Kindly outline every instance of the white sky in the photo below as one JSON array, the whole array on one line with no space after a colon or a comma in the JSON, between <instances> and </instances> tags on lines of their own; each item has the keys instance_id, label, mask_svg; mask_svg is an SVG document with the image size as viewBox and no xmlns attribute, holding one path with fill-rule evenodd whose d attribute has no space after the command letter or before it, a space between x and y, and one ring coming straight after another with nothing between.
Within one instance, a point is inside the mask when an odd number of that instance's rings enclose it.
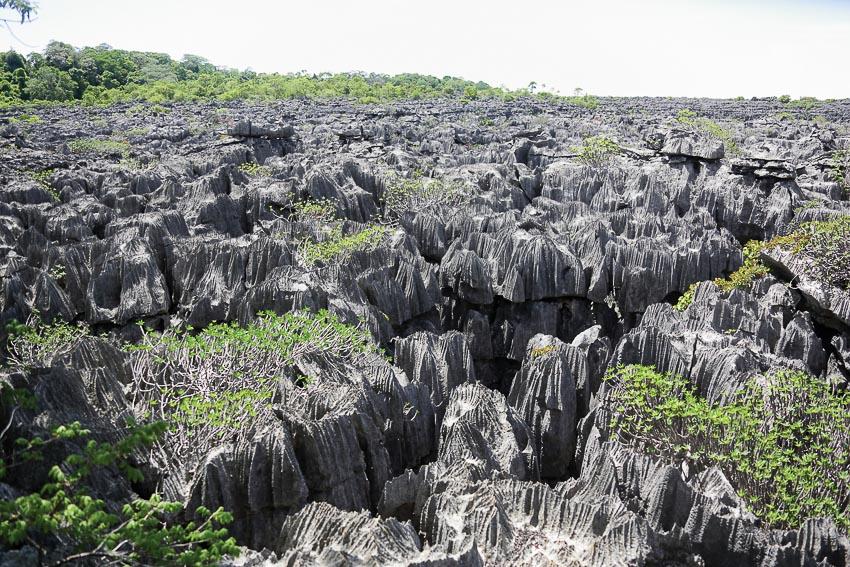
<instances>
[{"instance_id":1,"label":"white sky","mask_svg":"<svg viewBox=\"0 0 850 567\"><path fill-rule=\"evenodd\" d=\"M51 38L82 47L106 43L116 48L169 53L174 59L191 52L219 65L262 72L322 71L413 72L442 76L449 75L515 88L534 82L570 95L577 86L598 95L737 97L790 95L850 99L850 0L541 0L430 0L422 2L409 0L256 0L240 2L220 0L40 0L37 18L23 25L10 24L15 36L0 28L7 45L21 52L41 51Z\"/></svg>"}]
</instances>

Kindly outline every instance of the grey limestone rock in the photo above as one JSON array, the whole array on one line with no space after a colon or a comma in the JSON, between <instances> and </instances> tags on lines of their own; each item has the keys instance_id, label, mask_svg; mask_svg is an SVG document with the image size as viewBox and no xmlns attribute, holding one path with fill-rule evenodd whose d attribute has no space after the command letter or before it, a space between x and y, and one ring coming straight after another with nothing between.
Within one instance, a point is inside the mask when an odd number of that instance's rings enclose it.
<instances>
[{"instance_id":1,"label":"grey limestone rock","mask_svg":"<svg viewBox=\"0 0 850 567\"><path fill-rule=\"evenodd\" d=\"M91 278L88 283L86 294L87 299L86 312L88 320L93 323L107 322L124 324L135 318L152 316L166 313L170 307L170 301L168 289L165 279L157 264L156 257L145 241L136 239L123 242L118 239L113 239L103 257L97 261L93 267Z\"/></svg>"},{"instance_id":2,"label":"grey limestone rock","mask_svg":"<svg viewBox=\"0 0 850 567\"><path fill-rule=\"evenodd\" d=\"M395 362L405 373L412 382L424 384L429 388L434 405L442 412L454 389L467 382L474 382L476 378L470 349L464 335L457 332L450 332L440 336L426 332L419 332L403 339L397 339L395 343Z\"/></svg>"},{"instance_id":3,"label":"grey limestone rock","mask_svg":"<svg viewBox=\"0 0 850 567\"><path fill-rule=\"evenodd\" d=\"M723 158L725 154L723 141L717 139L713 139L687 132L677 131L672 131L665 136L664 144L660 151L663 154L671 156L683 156L709 160L717 160Z\"/></svg>"},{"instance_id":4,"label":"grey limestone rock","mask_svg":"<svg viewBox=\"0 0 850 567\"><path fill-rule=\"evenodd\" d=\"M258 124L254 123L249 119L245 118L238 121L231 127L227 131L228 135L240 137L259 138L291 138L295 133L294 128L290 125L282 126L278 125Z\"/></svg>"},{"instance_id":5,"label":"grey limestone rock","mask_svg":"<svg viewBox=\"0 0 850 567\"><path fill-rule=\"evenodd\" d=\"M476 383L462 384L453 391L441 426L439 444L440 450L438 459L452 467L460 466L477 470L486 477L495 472L509 475L521 479L536 479L539 475L539 457L531 436L531 432L520 415L509 405L501 394Z\"/></svg>"},{"instance_id":6,"label":"grey limestone rock","mask_svg":"<svg viewBox=\"0 0 850 567\"><path fill-rule=\"evenodd\" d=\"M202 505L213 511L222 506L241 519L230 532L240 544L259 549L276 541L286 516L307 504L308 487L297 460L290 439L290 434L282 424L272 424L241 435L231 444L224 445L214 451L201 463L188 492L188 509L193 510Z\"/></svg>"},{"instance_id":7,"label":"grey limestone rock","mask_svg":"<svg viewBox=\"0 0 850 567\"><path fill-rule=\"evenodd\" d=\"M587 366L585 356L578 348L565 344L553 337L537 334L527 345L527 354L520 371L514 379L507 400L529 426L541 463L541 478L559 480L565 477L572 462L575 449L575 429L577 421L576 383L587 384Z\"/></svg>"}]
</instances>

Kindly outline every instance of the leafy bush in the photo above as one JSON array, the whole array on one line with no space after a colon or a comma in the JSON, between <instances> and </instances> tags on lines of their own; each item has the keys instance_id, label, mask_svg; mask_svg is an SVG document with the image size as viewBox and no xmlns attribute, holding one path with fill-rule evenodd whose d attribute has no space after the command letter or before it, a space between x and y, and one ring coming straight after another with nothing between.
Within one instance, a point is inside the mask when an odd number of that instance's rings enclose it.
<instances>
[{"instance_id":1,"label":"leafy bush","mask_svg":"<svg viewBox=\"0 0 850 567\"><path fill-rule=\"evenodd\" d=\"M780 95L777 99L778 102L786 104L790 102L792 100L791 99L790 95L784 94L786 95Z\"/></svg>"},{"instance_id":2,"label":"leafy bush","mask_svg":"<svg viewBox=\"0 0 850 567\"><path fill-rule=\"evenodd\" d=\"M317 239L306 238L301 241L298 247L297 255L306 266L335 265L344 264L353 252L373 250L388 238L392 231L391 227L380 225L371 225L364 229L349 235L344 235L341 223L328 228Z\"/></svg>"},{"instance_id":3,"label":"leafy bush","mask_svg":"<svg viewBox=\"0 0 850 567\"><path fill-rule=\"evenodd\" d=\"M38 172L30 170L23 172L28 176L34 180L43 188L49 192L50 194L57 202L61 200L60 196L50 183L50 176L56 171L52 169L46 169Z\"/></svg>"},{"instance_id":4,"label":"leafy bush","mask_svg":"<svg viewBox=\"0 0 850 567\"><path fill-rule=\"evenodd\" d=\"M12 117L9 119L10 123L40 123L44 121L37 115L33 114L22 113L16 117Z\"/></svg>"},{"instance_id":5,"label":"leafy bush","mask_svg":"<svg viewBox=\"0 0 850 567\"><path fill-rule=\"evenodd\" d=\"M597 167L604 165L612 160L616 154L620 153L620 148L614 141L604 136L586 137L581 147L572 148L578 153L578 160L586 165Z\"/></svg>"},{"instance_id":6,"label":"leafy bush","mask_svg":"<svg viewBox=\"0 0 850 567\"><path fill-rule=\"evenodd\" d=\"M404 213L409 211L434 213L440 211L456 212L468 199L460 183L453 182L449 183L441 179L425 177L422 171L414 171L411 177L403 177L391 171L387 176L387 181L382 197L382 212L385 222L392 224L398 221Z\"/></svg>"},{"instance_id":7,"label":"leafy bush","mask_svg":"<svg viewBox=\"0 0 850 567\"><path fill-rule=\"evenodd\" d=\"M829 384L800 372L783 371L753 379L726 405L713 404L698 396L692 385L681 377L663 374L645 366L627 366L611 371L606 378L610 389L603 395L602 406L611 418L607 426L612 438L641 452L655 455L674 463L685 461L699 470L716 464L757 514L771 527L798 527L806 518L827 516L844 529L850 527L850 415L850 400L845 392L834 392Z\"/></svg>"},{"instance_id":8,"label":"leafy bush","mask_svg":"<svg viewBox=\"0 0 850 567\"><path fill-rule=\"evenodd\" d=\"M126 141L119 141L106 139L82 138L68 142L68 147L75 153L121 154L124 158L129 156L129 143Z\"/></svg>"},{"instance_id":9,"label":"leafy bush","mask_svg":"<svg viewBox=\"0 0 850 567\"><path fill-rule=\"evenodd\" d=\"M252 176L267 177L271 175L270 169L257 163L253 162L245 162L239 165L239 169L246 173L247 175Z\"/></svg>"},{"instance_id":10,"label":"leafy bush","mask_svg":"<svg viewBox=\"0 0 850 567\"><path fill-rule=\"evenodd\" d=\"M720 140L724 145L725 149L728 154L734 156L741 153L733 138L733 133L731 129L725 128L713 121L700 116L694 111L684 109L679 111L675 123L678 127L702 137L712 140Z\"/></svg>"},{"instance_id":11,"label":"leafy bush","mask_svg":"<svg viewBox=\"0 0 850 567\"><path fill-rule=\"evenodd\" d=\"M768 274L770 269L760 260L760 252L775 248L783 248L805 260L805 270L809 276L823 283L843 289L850 289L850 216L841 216L825 221L813 221L800 224L788 234L774 237L769 242L749 241L743 248L744 262L743 266L725 278L715 278L714 283L725 292L748 287L753 284L755 280ZM673 308L683 312L693 300L693 292L695 285L694 283ZM796 212L812 207L817 207L820 201L812 200L799 207Z\"/></svg>"},{"instance_id":12,"label":"leafy bush","mask_svg":"<svg viewBox=\"0 0 850 567\"><path fill-rule=\"evenodd\" d=\"M847 177L850 170L850 150L838 150L832 153L830 160L830 168L832 179L837 183L841 184L845 191L845 193L850 192L850 181Z\"/></svg>"},{"instance_id":13,"label":"leafy bush","mask_svg":"<svg viewBox=\"0 0 850 567\"><path fill-rule=\"evenodd\" d=\"M694 293L697 283L692 283L689 287L687 291L679 298L677 302L672 308L682 313L689 306L693 303Z\"/></svg>"},{"instance_id":14,"label":"leafy bush","mask_svg":"<svg viewBox=\"0 0 850 567\"><path fill-rule=\"evenodd\" d=\"M850 289L850 216L839 216L829 220L802 223L788 235L776 237L764 246L769 247L784 247L806 260L808 275L826 284L844 289Z\"/></svg>"},{"instance_id":15,"label":"leafy bush","mask_svg":"<svg viewBox=\"0 0 850 567\"><path fill-rule=\"evenodd\" d=\"M293 366L303 356L323 357L353 365L376 349L367 330L340 322L335 316L323 310L315 314L305 311L277 315L272 312L262 312L255 323L242 327L236 324L213 324L200 332L172 330L159 334L145 330L140 345L128 346L134 380L133 403L138 414L146 419L156 419L169 423L167 439L176 462L185 467L190 467L216 445L222 437L237 434L249 425L271 415L267 410L276 392L276 381L293 374Z\"/></svg>"},{"instance_id":16,"label":"leafy bush","mask_svg":"<svg viewBox=\"0 0 850 567\"><path fill-rule=\"evenodd\" d=\"M116 445L89 440L81 452L68 455L61 464L52 465L49 472L50 481L35 492L0 502L0 543L12 547L27 544L38 550L39 562L53 561L53 565L94 561L135 565L216 565L225 555L238 556L240 550L223 526L232 521L232 516L221 508L214 512L198 507L196 515L206 518L199 524L182 524L173 522L174 515L182 510L181 503L164 501L156 493L149 499L136 499L125 504L118 513L111 513L104 500L91 497L84 482L96 468L116 466L132 481L143 481L141 472L129 464L127 458L136 448L152 444L165 428L163 422L133 427L127 436ZM17 451L0 460L0 479L7 470L44 458L43 449L48 444L77 438L84 439L90 432L77 422L52 429L48 437L21 438L16 441Z\"/></svg>"},{"instance_id":17,"label":"leafy bush","mask_svg":"<svg viewBox=\"0 0 850 567\"><path fill-rule=\"evenodd\" d=\"M810 119L812 115L812 111L822 103L817 98L813 97L800 97L798 100L788 103L788 107L798 109L806 120Z\"/></svg>"},{"instance_id":18,"label":"leafy bush","mask_svg":"<svg viewBox=\"0 0 850 567\"><path fill-rule=\"evenodd\" d=\"M310 199L303 201L299 201L293 204L292 209L296 219L302 222L316 226L332 222L336 219L337 208L333 201L329 199L324 198L320 199Z\"/></svg>"},{"instance_id":19,"label":"leafy bush","mask_svg":"<svg viewBox=\"0 0 850 567\"><path fill-rule=\"evenodd\" d=\"M49 367L54 360L71 352L88 334L88 327L84 325L73 325L62 320L50 325L42 323L35 313L28 321L26 325L17 326L9 340L9 362L14 366L21 369L27 369Z\"/></svg>"},{"instance_id":20,"label":"leafy bush","mask_svg":"<svg viewBox=\"0 0 850 567\"><path fill-rule=\"evenodd\" d=\"M759 241L749 241L744 247L743 253L744 257L744 265L726 278L716 278L713 282L725 292L750 286L756 279L767 275L769 271L759 258L759 253L766 245Z\"/></svg>"}]
</instances>

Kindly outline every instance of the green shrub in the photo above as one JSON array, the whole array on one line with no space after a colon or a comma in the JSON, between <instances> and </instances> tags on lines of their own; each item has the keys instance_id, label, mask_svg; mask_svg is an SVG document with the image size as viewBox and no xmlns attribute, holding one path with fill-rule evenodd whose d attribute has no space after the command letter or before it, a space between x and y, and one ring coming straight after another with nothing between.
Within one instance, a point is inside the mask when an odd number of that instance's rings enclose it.
<instances>
[{"instance_id":1,"label":"green shrub","mask_svg":"<svg viewBox=\"0 0 850 567\"><path fill-rule=\"evenodd\" d=\"M578 152L578 160L582 163L589 166L598 167L606 164L612 160L614 156L620 153L620 148L614 141L604 136L586 137L581 147L573 148L573 151Z\"/></svg>"},{"instance_id":2,"label":"green shrub","mask_svg":"<svg viewBox=\"0 0 850 567\"><path fill-rule=\"evenodd\" d=\"M777 96L777 101L781 103L788 104L791 100L791 99L790 95L785 94L778 97Z\"/></svg>"},{"instance_id":3,"label":"green shrub","mask_svg":"<svg viewBox=\"0 0 850 567\"><path fill-rule=\"evenodd\" d=\"M791 528L800 526L806 518L827 516L844 529L850 528L850 403L846 393L834 391L828 383L796 371L784 371L752 380L726 405L713 404L698 396L692 385L680 377L659 373L649 367L629 366L619 368L606 376L610 388L602 399L602 406L610 417L607 428L612 438L641 452L652 454L671 462L686 461L698 471L710 466L718 466L756 514L770 527Z\"/></svg>"},{"instance_id":4,"label":"green shrub","mask_svg":"<svg viewBox=\"0 0 850 567\"><path fill-rule=\"evenodd\" d=\"M759 241L749 241L744 247L743 253L744 257L744 265L726 278L716 278L713 282L725 292L750 286L755 280L768 274L770 270L759 260L759 254L765 244Z\"/></svg>"},{"instance_id":5,"label":"green shrub","mask_svg":"<svg viewBox=\"0 0 850 567\"><path fill-rule=\"evenodd\" d=\"M120 160L118 164L127 169L136 171L140 171L148 169L154 166L158 163L158 159L143 160L139 158L131 158L127 157Z\"/></svg>"},{"instance_id":6,"label":"green shrub","mask_svg":"<svg viewBox=\"0 0 850 567\"><path fill-rule=\"evenodd\" d=\"M75 153L119 154L125 157L129 157L129 143L126 141L121 141L105 139L83 138L68 142L68 147Z\"/></svg>"},{"instance_id":7,"label":"green shrub","mask_svg":"<svg viewBox=\"0 0 850 567\"><path fill-rule=\"evenodd\" d=\"M40 123L44 121L38 116L39 115L23 113L15 117L11 117L10 120L11 123Z\"/></svg>"},{"instance_id":8,"label":"green shrub","mask_svg":"<svg viewBox=\"0 0 850 567\"><path fill-rule=\"evenodd\" d=\"M800 97L798 100L788 103L788 107L795 108L799 110L803 116L804 119L810 120L813 110L820 106L821 102L815 97Z\"/></svg>"},{"instance_id":9,"label":"green shrub","mask_svg":"<svg viewBox=\"0 0 850 567\"><path fill-rule=\"evenodd\" d=\"M744 262L743 266L725 278L717 278L713 281L723 292L749 287L755 280L768 274L770 269L760 260L760 252L775 248L783 248L805 260L804 269L809 276L825 284L845 289L850 289L850 216L839 216L830 220L801 223L790 234L773 237L769 242L750 241L743 247ZM682 312L692 301L693 286L679 300L674 308ZM794 211L799 212L806 208L818 206L818 200L808 202Z\"/></svg>"},{"instance_id":10,"label":"green shrub","mask_svg":"<svg viewBox=\"0 0 850 567\"><path fill-rule=\"evenodd\" d=\"M52 465L49 472L50 481L34 492L0 502L0 543L13 548L26 544L37 549L40 565L49 560L54 564L96 562L136 565L216 565L225 555L238 556L241 551L222 525L232 522L232 516L221 508L213 512L200 507L194 512L205 520L200 523L179 524L173 521L174 515L182 510L181 503L164 501L156 493L149 499L136 499L127 503L117 512L112 512L104 501L90 496L85 482L94 469L116 465L128 479L135 482L143 481L141 472L126 460L136 448L151 445L164 430L164 423L155 423L144 426L132 426L129 434L116 445L89 440L81 452L68 455L61 464ZM0 459L0 478L9 470L43 458L45 445L77 438L84 439L90 432L76 422L51 429L50 436L16 440L16 452Z\"/></svg>"},{"instance_id":11,"label":"green shrub","mask_svg":"<svg viewBox=\"0 0 850 567\"><path fill-rule=\"evenodd\" d=\"M58 202L61 201L60 195L50 183L50 176L56 171L52 169L46 169L38 172L29 170L23 172L37 182L42 187L49 192L52 197Z\"/></svg>"},{"instance_id":12,"label":"green shrub","mask_svg":"<svg viewBox=\"0 0 850 567\"><path fill-rule=\"evenodd\" d=\"M394 225L407 211L436 213L441 211L456 212L467 202L468 198L460 183L452 182L447 182L441 179L427 177L420 171L416 171L409 177L403 177L393 172L387 173L387 179L381 202L384 222Z\"/></svg>"},{"instance_id":13,"label":"green shrub","mask_svg":"<svg viewBox=\"0 0 850 567\"><path fill-rule=\"evenodd\" d=\"M840 184L844 189L845 193L850 192L850 181L847 177L850 170L850 150L838 150L832 153L830 160L830 170L833 181Z\"/></svg>"},{"instance_id":14,"label":"green shrub","mask_svg":"<svg viewBox=\"0 0 850 567\"><path fill-rule=\"evenodd\" d=\"M8 359L12 366L21 369L28 369L49 367L55 359L70 353L89 333L88 327L84 325L75 325L61 321L50 324L44 324L34 315L26 324L17 328L15 333L9 340L9 352Z\"/></svg>"},{"instance_id":15,"label":"green shrub","mask_svg":"<svg viewBox=\"0 0 850 567\"><path fill-rule=\"evenodd\" d=\"M254 162L245 162L239 165L239 169L247 174L247 175L252 176L267 177L271 175L271 170L267 167L266 167Z\"/></svg>"},{"instance_id":16,"label":"green shrub","mask_svg":"<svg viewBox=\"0 0 850 567\"><path fill-rule=\"evenodd\" d=\"M356 364L370 353L377 351L367 330L340 322L336 317L323 310L314 314L307 311L278 315L272 312L262 312L255 323L243 327L235 323L216 323L197 333L175 329L160 334L144 329L141 343L125 347L130 352L134 384L132 402L139 416L166 422L169 427L166 440L177 464L189 469L219 443L221 438L238 434L251 425L270 419L269 408L277 390L277 381L293 375L297 361L306 356L327 358L336 364Z\"/></svg>"},{"instance_id":17,"label":"green shrub","mask_svg":"<svg viewBox=\"0 0 850 567\"><path fill-rule=\"evenodd\" d=\"M371 225L361 231L345 236L342 231L342 225L338 224L329 228L317 239L305 238L300 242L297 253L302 262L307 266L332 265L342 265L355 251L372 251L386 240L392 232L391 227L380 225Z\"/></svg>"},{"instance_id":18,"label":"green shrub","mask_svg":"<svg viewBox=\"0 0 850 567\"><path fill-rule=\"evenodd\" d=\"M734 140L732 130L721 126L715 122L706 118L699 116L696 112L689 110L680 110L675 121L676 126L690 132L708 139L721 141L724 145L726 152L730 155L734 156L740 154L740 150Z\"/></svg>"},{"instance_id":19,"label":"green shrub","mask_svg":"<svg viewBox=\"0 0 850 567\"><path fill-rule=\"evenodd\" d=\"M697 285L697 283L692 283L689 287L687 291L679 298L677 302L673 307L676 311L682 312L686 310L688 306L692 304L694 296L694 292Z\"/></svg>"},{"instance_id":20,"label":"green shrub","mask_svg":"<svg viewBox=\"0 0 850 567\"><path fill-rule=\"evenodd\" d=\"M807 261L807 272L809 276L823 283L843 289L850 289L850 216L838 216L830 220L801 223L790 235L773 238L766 246L784 247Z\"/></svg>"},{"instance_id":21,"label":"green shrub","mask_svg":"<svg viewBox=\"0 0 850 567\"><path fill-rule=\"evenodd\" d=\"M293 205L292 210L297 220L316 226L333 222L336 218L337 208L333 200L322 198L324 199L311 199L297 202Z\"/></svg>"}]
</instances>

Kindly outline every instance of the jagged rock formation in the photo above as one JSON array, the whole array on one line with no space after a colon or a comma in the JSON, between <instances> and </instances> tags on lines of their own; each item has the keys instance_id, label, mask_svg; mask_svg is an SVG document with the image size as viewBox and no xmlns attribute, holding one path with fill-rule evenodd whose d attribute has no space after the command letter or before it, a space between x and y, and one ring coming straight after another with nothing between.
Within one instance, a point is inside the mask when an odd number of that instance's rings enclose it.
<instances>
[{"instance_id":1,"label":"jagged rock formation","mask_svg":"<svg viewBox=\"0 0 850 567\"><path fill-rule=\"evenodd\" d=\"M113 427L138 411L130 355L115 347L140 340L139 322L156 330L223 322L250 325L261 311L327 310L344 323L359 324L384 351L353 363L332 352L300 356L276 379L271 407L182 471L165 448L137 457L150 482L134 487L113 475L95 478L95 488L116 503L131 493L158 489L192 508L225 506L237 517L231 531L241 544L258 552L250 562L289 565L850 565L850 541L831 521L813 519L790 531L765 529L717 467L695 472L628 449L609 436L610 417L599 404L607 370L639 363L686 377L712 403L725 403L751 376L778 368L798 368L846 389L850 375L850 294L818 281L800 258L781 246L761 253L772 274L727 293L711 282L741 267L743 243L784 233L793 223L850 214L846 190L830 174L829 152L847 148L848 103L822 104L823 122L775 119L781 105L773 101L603 100L597 110L527 98L519 101L411 101L360 107L345 101L174 105L169 114L146 117L111 109L44 108L42 123L14 125L14 134L0 138L0 325L38 318L90 324L94 334L67 351L49 353L33 368L3 371L0 381L36 392L38 411L0 411L0 431L9 423L9 438L78 419L111 443L122 435ZM715 138L669 126L683 105L729 127L741 156ZM577 152L587 134L614 138L622 151L603 164L582 163ZM443 195L424 192L397 215L386 208L400 181L439 188ZM3 498L43 483L46 469L10 476L0 481ZM341 250L339 243L383 222L385 227L375 241ZM71 143L91 131L101 143L76 154ZM671 306L696 282L691 305L679 313ZM329 215L312 218L303 203L329 203ZM1 126L18 110L0 111Z\"/></svg>"}]
</instances>

